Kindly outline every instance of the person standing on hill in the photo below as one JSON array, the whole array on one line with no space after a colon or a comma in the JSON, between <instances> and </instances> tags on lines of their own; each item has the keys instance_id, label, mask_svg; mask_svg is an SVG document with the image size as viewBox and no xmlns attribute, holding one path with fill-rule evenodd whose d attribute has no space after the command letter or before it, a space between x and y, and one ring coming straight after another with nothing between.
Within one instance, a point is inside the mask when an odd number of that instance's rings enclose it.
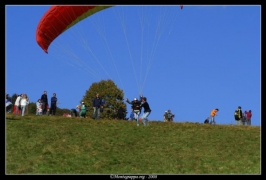
<instances>
[{"instance_id":1,"label":"person standing on hill","mask_svg":"<svg viewBox=\"0 0 266 180\"><path fill-rule=\"evenodd\" d=\"M235 117L236 125L242 125L242 120L241 122L242 117L242 113L241 106L238 106L238 108L239 109L235 110L234 117Z\"/></svg>"},{"instance_id":2,"label":"person standing on hill","mask_svg":"<svg viewBox=\"0 0 266 180\"><path fill-rule=\"evenodd\" d=\"M24 116L26 107L29 103L29 102L25 94L23 94L20 102L21 108L21 116Z\"/></svg>"},{"instance_id":3,"label":"person standing on hill","mask_svg":"<svg viewBox=\"0 0 266 180\"><path fill-rule=\"evenodd\" d=\"M86 118L86 106L84 102L81 103L80 112L80 117L82 118Z\"/></svg>"},{"instance_id":4,"label":"person standing on hill","mask_svg":"<svg viewBox=\"0 0 266 180\"><path fill-rule=\"evenodd\" d=\"M166 117L168 122L173 122L173 119L175 115L172 113L171 114L171 110L168 110L167 113L167 117Z\"/></svg>"},{"instance_id":5,"label":"person standing on hill","mask_svg":"<svg viewBox=\"0 0 266 180\"><path fill-rule=\"evenodd\" d=\"M168 111L165 111L164 115L163 116L164 118L164 122L168 122Z\"/></svg>"},{"instance_id":6,"label":"person standing on hill","mask_svg":"<svg viewBox=\"0 0 266 180\"><path fill-rule=\"evenodd\" d=\"M24 114L28 114L29 109L28 106L29 103L26 105L25 112ZM27 101L30 102L30 100L28 96L26 95L28 94L24 94L25 97Z\"/></svg>"},{"instance_id":7,"label":"person standing on hill","mask_svg":"<svg viewBox=\"0 0 266 180\"><path fill-rule=\"evenodd\" d=\"M252 111L251 110L243 112L247 115L246 116L247 125L251 125L251 123Z\"/></svg>"},{"instance_id":8,"label":"person standing on hill","mask_svg":"<svg viewBox=\"0 0 266 180\"><path fill-rule=\"evenodd\" d=\"M46 114L47 110L48 99L47 95L47 91L44 91L44 93L41 97L41 101L42 105L43 114Z\"/></svg>"},{"instance_id":9,"label":"person standing on hill","mask_svg":"<svg viewBox=\"0 0 266 180\"><path fill-rule=\"evenodd\" d=\"M51 100L50 115L55 115L57 106L57 100L56 93L53 93L53 98L52 96Z\"/></svg>"},{"instance_id":10,"label":"person standing on hill","mask_svg":"<svg viewBox=\"0 0 266 180\"><path fill-rule=\"evenodd\" d=\"M38 101L36 103L36 115L42 115L42 110L41 101L39 98Z\"/></svg>"},{"instance_id":11,"label":"person standing on hill","mask_svg":"<svg viewBox=\"0 0 266 180\"><path fill-rule=\"evenodd\" d=\"M95 98L93 100L93 111L94 109L93 114L93 119L100 119L100 117L101 107L103 110L103 103L102 99L99 94L100 93L97 93Z\"/></svg>"},{"instance_id":12,"label":"person standing on hill","mask_svg":"<svg viewBox=\"0 0 266 180\"><path fill-rule=\"evenodd\" d=\"M15 110L16 108L15 113L16 115L20 114L20 107L21 95L17 95L17 97L15 103Z\"/></svg>"},{"instance_id":13,"label":"person standing on hill","mask_svg":"<svg viewBox=\"0 0 266 180\"><path fill-rule=\"evenodd\" d=\"M77 105L76 108L77 113L77 117L80 117L81 107L81 105Z\"/></svg>"},{"instance_id":14,"label":"person standing on hill","mask_svg":"<svg viewBox=\"0 0 266 180\"><path fill-rule=\"evenodd\" d=\"M148 123L148 116L150 115L151 111L150 106L149 108L149 103L147 102L147 98L142 96L141 97L142 103L140 107L141 109L143 106L144 110L144 113L142 117L142 121L144 126L146 126Z\"/></svg>"},{"instance_id":15,"label":"person standing on hill","mask_svg":"<svg viewBox=\"0 0 266 180\"><path fill-rule=\"evenodd\" d=\"M131 104L134 112L134 120L135 118L137 122L137 126L139 126L139 116L141 112L141 101L140 101L136 98L134 98L134 100L130 102L127 97L126 102L130 104Z\"/></svg>"},{"instance_id":16,"label":"person standing on hill","mask_svg":"<svg viewBox=\"0 0 266 180\"><path fill-rule=\"evenodd\" d=\"M242 125L246 125L247 121L246 120L246 116L243 112L242 114L242 117L241 122L242 120Z\"/></svg>"},{"instance_id":17,"label":"person standing on hill","mask_svg":"<svg viewBox=\"0 0 266 180\"><path fill-rule=\"evenodd\" d=\"M213 109L210 114L210 124L213 124L211 123L216 124L215 118L216 120L215 116L217 116L217 112L220 110L217 108L215 109Z\"/></svg>"}]
</instances>

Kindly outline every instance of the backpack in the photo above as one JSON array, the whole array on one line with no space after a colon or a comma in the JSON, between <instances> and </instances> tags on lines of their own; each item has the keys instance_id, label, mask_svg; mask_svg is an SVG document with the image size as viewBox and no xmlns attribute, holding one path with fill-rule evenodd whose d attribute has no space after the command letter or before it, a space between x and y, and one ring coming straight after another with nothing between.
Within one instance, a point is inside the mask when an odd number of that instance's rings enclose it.
<instances>
[{"instance_id":1,"label":"backpack","mask_svg":"<svg viewBox=\"0 0 266 180\"><path fill-rule=\"evenodd\" d=\"M172 114L170 113L168 113L168 118L171 119L172 118Z\"/></svg>"},{"instance_id":2,"label":"backpack","mask_svg":"<svg viewBox=\"0 0 266 180\"><path fill-rule=\"evenodd\" d=\"M239 110L235 110L234 114L235 120L240 120L240 111Z\"/></svg>"}]
</instances>

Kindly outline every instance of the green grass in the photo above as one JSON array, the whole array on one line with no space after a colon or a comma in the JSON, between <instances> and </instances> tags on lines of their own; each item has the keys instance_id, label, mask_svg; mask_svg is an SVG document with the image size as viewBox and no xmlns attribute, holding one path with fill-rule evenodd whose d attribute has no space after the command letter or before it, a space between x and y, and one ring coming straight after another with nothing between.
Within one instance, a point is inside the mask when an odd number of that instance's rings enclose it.
<instances>
[{"instance_id":1,"label":"green grass","mask_svg":"<svg viewBox=\"0 0 266 180\"><path fill-rule=\"evenodd\" d=\"M149 123L149 126L142 126L137 127L135 122L114 120L105 120L75 119L63 117L43 116L38 117L34 116L24 116L6 115L6 174L260 174L261 170L260 131L260 127L248 126L216 125L212 125L189 123L167 123L154 121Z\"/></svg>"}]
</instances>

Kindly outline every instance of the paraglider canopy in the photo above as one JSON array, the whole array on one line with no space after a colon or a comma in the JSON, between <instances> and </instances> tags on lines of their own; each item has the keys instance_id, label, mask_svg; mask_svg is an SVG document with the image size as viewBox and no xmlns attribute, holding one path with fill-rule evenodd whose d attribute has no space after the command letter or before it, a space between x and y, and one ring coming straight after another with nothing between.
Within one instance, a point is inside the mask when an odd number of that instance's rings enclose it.
<instances>
[{"instance_id":1,"label":"paraglider canopy","mask_svg":"<svg viewBox=\"0 0 266 180\"><path fill-rule=\"evenodd\" d=\"M41 19L37 27L36 34L36 40L38 44L44 51L44 52L48 53L48 50L49 46L53 41L55 39L62 33L74 25L86 18L98 12L107 8L111 7L113 6L52 6L44 15ZM180 5L181 10L183 7L183 5Z\"/></svg>"},{"instance_id":2,"label":"paraglider canopy","mask_svg":"<svg viewBox=\"0 0 266 180\"><path fill-rule=\"evenodd\" d=\"M47 53L48 53L48 48L52 41L56 38L62 33L80 21L93 14L97 12L107 8L111 6L52 6L44 15L41 19L37 27L36 36L36 40L40 47Z\"/></svg>"}]
</instances>

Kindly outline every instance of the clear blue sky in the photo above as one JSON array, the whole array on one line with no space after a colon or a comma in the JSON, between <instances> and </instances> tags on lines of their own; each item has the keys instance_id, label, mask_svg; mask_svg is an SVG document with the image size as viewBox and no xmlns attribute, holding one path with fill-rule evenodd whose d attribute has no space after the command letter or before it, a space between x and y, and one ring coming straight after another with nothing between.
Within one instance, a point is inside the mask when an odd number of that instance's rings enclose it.
<instances>
[{"instance_id":1,"label":"clear blue sky","mask_svg":"<svg viewBox=\"0 0 266 180\"><path fill-rule=\"evenodd\" d=\"M115 6L99 12L85 19L63 33L51 43L47 54L40 48L36 41L36 28L41 18L51 6L31 6L6 6L6 93L11 95L25 93L29 96L31 102L36 102L46 89L50 102L53 92L57 94L60 108L73 108L80 102L92 83L102 80L112 79L125 94L125 98L132 100L142 94L146 96L152 110L148 119L162 121L164 111L170 109L176 116L174 120L178 122L202 122L209 116L211 109L220 108L216 119L218 124L227 124L234 123L234 111L239 105L243 110L253 110L252 125L260 126L261 120L261 6L186 6L181 10L179 6L130 6Z\"/></svg>"}]
</instances>

